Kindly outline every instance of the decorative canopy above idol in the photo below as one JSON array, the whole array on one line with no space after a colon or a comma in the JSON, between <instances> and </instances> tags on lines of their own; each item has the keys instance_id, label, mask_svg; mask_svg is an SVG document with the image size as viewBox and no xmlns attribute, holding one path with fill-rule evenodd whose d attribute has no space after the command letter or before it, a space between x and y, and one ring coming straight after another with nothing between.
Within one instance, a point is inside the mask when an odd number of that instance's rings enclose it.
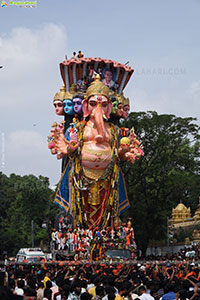
<instances>
[{"instance_id":1,"label":"decorative canopy above idol","mask_svg":"<svg viewBox=\"0 0 200 300\"><path fill-rule=\"evenodd\" d=\"M129 65L120 63L112 60L97 57L89 58L83 57L81 58L74 58L68 59L60 63L60 70L63 81L66 87L66 91L70 91L69 90L73 83L76 85L79 81L83 81L91 75L99 74L103 78L105 72L108 70L112 72L112 79L114 82L116 87L116 91L120 96L128 82L131 76L134 71Z\"/></svg>"}]
</instances>

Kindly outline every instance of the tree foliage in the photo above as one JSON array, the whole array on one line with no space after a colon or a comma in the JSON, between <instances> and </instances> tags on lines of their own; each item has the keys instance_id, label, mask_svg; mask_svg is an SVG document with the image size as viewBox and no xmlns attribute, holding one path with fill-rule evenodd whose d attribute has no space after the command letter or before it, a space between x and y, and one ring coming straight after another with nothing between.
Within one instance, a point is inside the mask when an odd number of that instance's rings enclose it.
<instances>
[{"instance_id":1,"label":"tree foliage","mask_svg":"<svg viewBox=\"0 0 200 300\"><path fill-rule=\"evenodd\" d=\"M15 255L18 250L22 247L30 247L32 243L31 232L31 221L34 220L34 235L35 245L39 246L40 240L48 240L48 231L42 228L42 223L46 220L49 224L49 226L53 225L54 219L57 212L57 209L53 203L53 192L49 187L49 181L47 177L39 176L39 178L32 175L27 175L22 177L13 173L8 177L0 172L0 191L1 195L0 202L0 239L1 251L7 251L11 255Z\"/></svg>"},{"instance_id":2,"label":"tree foliage","mask_svg":"<svg viewBox=\"0 0 200 300\"><path fill-rule=\"evenodd\" d=\"M133 215L136 240L137 243L144 253L150 239L161 240L166 237L167 229L167 217L170 217L172 209L181 201L188 206L194 211L197 207L198 197L200 193L200 168L199 153L200 149L199 136L199 127L195 123L195 118L182 118L171 115L159 115L155 112L141 112L137 113L131 113L128 119L124 122L123 127L134 127L138 138L143 143L144 156L133 165L127 163L123 163L122 168L125 176L131 208L127 213Z\"/></svg>"}]
</instances>

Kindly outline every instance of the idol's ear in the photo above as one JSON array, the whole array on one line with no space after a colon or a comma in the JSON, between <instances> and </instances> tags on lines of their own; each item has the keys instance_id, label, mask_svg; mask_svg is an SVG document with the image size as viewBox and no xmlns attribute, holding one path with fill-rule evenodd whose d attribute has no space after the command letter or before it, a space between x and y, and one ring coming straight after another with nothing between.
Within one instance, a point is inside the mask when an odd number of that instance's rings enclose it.
<instances>
[{"instance_id":1,"label":"idol's ear","mask_svg":"<svg viewBox=\"0 0 200 300\"><path fill-rule=\"evenodd\" d=\"M109 102L107 108L107 110L105 114L105 115L108 120L110 117L110 113L112 112L112 108L113 106L112 102Z\"/></svg>"},{"instance_id":2,"label":"idol's ear","mask_svg":"<svg viewBox=\"0 0 200 300\"><path fill-rule=\"evenodd\" d=\"M88 108L88 104L86 99L85 98L82 102L82 106L83 116L85 118L89 116Z\"/></svg>"}]
</instances>

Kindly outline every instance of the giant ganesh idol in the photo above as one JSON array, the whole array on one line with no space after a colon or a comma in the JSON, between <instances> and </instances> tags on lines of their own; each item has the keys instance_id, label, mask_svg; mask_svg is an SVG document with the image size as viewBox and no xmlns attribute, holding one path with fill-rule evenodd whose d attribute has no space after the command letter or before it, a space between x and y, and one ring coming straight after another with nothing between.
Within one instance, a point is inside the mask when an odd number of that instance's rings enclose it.
<instances>
[{"instance_id":1,"label":"giant ganesh idol","mask_svg":"<svg viewBox=\"0 0 200 300\"><path fill-rule=\"evenodd\" d=\"M113 61L96 58L86 58L82 57L64 61L61 65L61 73L66 88L66 92L70 90L73 85L73 99L79 98L79 105L82 105L82 115L77 115L75 107L74 113L69 116L65 115L65 121L68 125L67 126L59 125L51 131L51 143L53 142L54 148L58 158L65 159L65 164L59 186L56 194L55 203L68 212L72 217L74 228L77 224L81 224L84 228L100 226L103 228L113 223L113 220L129 207L124 178L119 165L120 160L129 161L131 164L143 154L140 143L137 139L133 128L130 130L126 128L121 129L119 119L124 114L117 115L112 103L117 107L118 103L126 112L129 107L129 99L124 96L122 91L133 71L129 66L122 65ZM112 85L110 86L104 78L107 73L111 74ZM90 76L92 70L93 76ZM67 111L64 106L64 111ZM65 100L63 102L65 106Z\"/></svg>"}]
</instances>

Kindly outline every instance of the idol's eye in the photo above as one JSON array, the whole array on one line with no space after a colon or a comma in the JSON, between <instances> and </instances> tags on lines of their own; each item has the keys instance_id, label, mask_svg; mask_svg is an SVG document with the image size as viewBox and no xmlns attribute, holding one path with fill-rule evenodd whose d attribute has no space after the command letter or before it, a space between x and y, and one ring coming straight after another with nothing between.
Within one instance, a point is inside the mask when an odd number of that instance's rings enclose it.
<instances>
[{"instance_id":1,"label":"idol's eye","mask_svg":"<svg viewBox=\"0 0 200 300\"><path fill-rule=\"evenodd\" d=\"M98 103L94 101L90 101L89 104L90 106L95 107L97 104Z\"/></svg>"},{"instance_id":2,"label":"idol's eye","mask_svg":"<svg viewBox=\"0 0 200 300\"><path fill-rule=\"evenodd\" d=\"M77 101L72 103L75 105L79 105L79 106L83 103L81 101Z\"/></svg>"},{"instance_id":3,"label":"idol's eye","mask_svg":"<svg viewBox=\"0 0 200 300\"><path fill-rule=\"evenodd\" d=\"M57 107L63 107L63 104L61 103L54 103L54 107L56 108Z\"/></svg>"},{"instance_id":4,"label":"idol's eye","mask_svg":"<svg viewBox=\"0 0 200 300\"><path fill-rule=\"evenodd\" d=\"M106 103L102 103L102 107L107 107L108 103L104 102Z\"/></svg>"},{"instance_id":5,"label":"idol's eye","mask_svg":"<svg viewBox=\"0 0 200 300\"><path fill-rule=\"evenodd\" d=\"M65 104L68 106L72 106L72 104L73 103L69 102Z\"/></svg>"}]
</instances>

